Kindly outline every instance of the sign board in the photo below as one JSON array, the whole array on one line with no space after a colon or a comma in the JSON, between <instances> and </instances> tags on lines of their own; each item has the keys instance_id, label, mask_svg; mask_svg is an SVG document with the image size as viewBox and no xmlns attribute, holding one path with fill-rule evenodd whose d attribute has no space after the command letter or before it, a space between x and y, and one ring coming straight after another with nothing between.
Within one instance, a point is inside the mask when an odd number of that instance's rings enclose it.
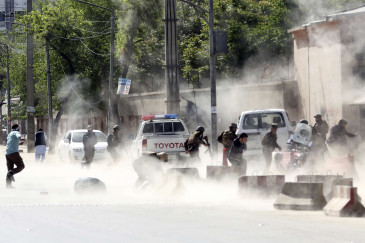
<instances>
[{"instance_id":1,"label":"sign board","mask_svg":"<svg viewBox=\"0 0 365 243\"><path fill-rule=\"evenodd\" d=\"M35 108L33 107L27 106L27 113L34 113L35 112Z\"/></svg>"},{"instance_id":2,"label":"sign board","mask_svg":"<svg viewBox=\"0 0 365 243\"><path fill-rule=\"evenodd\" d=\"M128 95L129 93L130 88L131 84L131 80L122 78L119 78L118 83L118 87L117 94Z\"/></svg>"},{"instance_id":3,"label":"sign board","mask_svg":"<svg viewBox=\"0 0 365 243\"><path fill-rule=\"evenodd\" d=\"M215 43L214 46L214 50L216 54L223 53L228 53L228 39L227 32L225 31L214 31L214 39Z\"/></svg>"},{"instance_id":4,"label":"sign board","mask_svg":"<svg viewBox=\"0 0 365 243\"><path fill-rule=\"evenodd\" d=\"M211 106L211 113L217 113L217 109L216 106Z\"/></svg>"}]
</instances>

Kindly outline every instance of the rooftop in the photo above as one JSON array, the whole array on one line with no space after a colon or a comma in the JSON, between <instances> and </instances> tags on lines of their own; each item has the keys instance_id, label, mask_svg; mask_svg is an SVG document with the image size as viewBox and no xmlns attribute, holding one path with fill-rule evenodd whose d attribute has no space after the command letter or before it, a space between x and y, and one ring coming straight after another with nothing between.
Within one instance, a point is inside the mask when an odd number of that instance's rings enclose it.
<instances>
[{"instance_id":1,"label":"rooftop","mask_svg":"<svg viewBox=\"0 0 365 243\"><path fill-rule=\"evenodd\" d=\"M346 10L339 12L331 14L325 16L324 19L310 22L311 23L304 24L301 26L295 27L288 30L288 33L291 33L296 31L305 29L308 26L315 24L327 22L330 22L336 19L345 17L363 14L365 14L365 5L354 9L348 10Z\"/></svg>"}]
</instances>

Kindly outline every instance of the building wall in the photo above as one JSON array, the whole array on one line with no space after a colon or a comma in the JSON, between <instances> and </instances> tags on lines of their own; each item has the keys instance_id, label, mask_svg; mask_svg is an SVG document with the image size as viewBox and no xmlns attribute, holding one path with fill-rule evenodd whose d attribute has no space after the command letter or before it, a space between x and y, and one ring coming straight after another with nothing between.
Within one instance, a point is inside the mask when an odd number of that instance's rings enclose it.
<instances>
[{"instance_id":1,"label":"building wall","mask_svg":"<svg viewBox=\"0 0 365 243\"><path fill-rule=\"evenodd\" d=\"M301 117L298 113L298 96L297 84L293 81L287 82L273 82L264 84L246 85L226 85L221 87L217 87L217 104L218 126L218 131L226 129L230 123L237 122L239 115L244 111L258 109L267 109L278 108L286 109L291 119L297 121ZM134 134L138 128L138 123L141 115L156 114L166 114L165 93L163 92L148 93L135 95L131 95L121 98L119 104L119 113L122 118L122 129L126 127L132 128L123 133ZM195 128L198 124L205 126L209 134L211 120L210 105L211 107L210 96L210 89L206 89L186 90L181 90L180 93L181 104L180 102L181 112L180 117L182 117L187 124L190 130Z\"/></svg>"},{"instance_id":2,"label":"building wall","mask_svg":"<svg viewBox=\"0 0 365 243\"><path fill-rule=\"evenodd\" d=\"M342 118L342 99L341 72L341 40L340 29L337 22L325 22L310 25L303 29L293 32L294 44L294 59L297 72L297 76L300 101L300 105L303 111L304 117L308 119L310 123L314 123L314 115L318 113L322 114L327 121L332 125Z\"/></svg>"}]
</instances>

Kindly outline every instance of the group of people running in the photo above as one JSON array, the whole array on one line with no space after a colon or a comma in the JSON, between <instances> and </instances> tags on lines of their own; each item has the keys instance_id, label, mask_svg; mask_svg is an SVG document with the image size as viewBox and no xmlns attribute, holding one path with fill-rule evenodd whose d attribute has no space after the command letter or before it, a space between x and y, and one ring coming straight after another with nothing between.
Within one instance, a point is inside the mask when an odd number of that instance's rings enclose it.
<instances>
[{"instance_id":1,"label":"group of people running","mask_svg":"<svg viewBox=\"0 0 365 243\"><path fill-rule=\"evenodd\" d=\"M25 167L23 160L19 153L19 145L21 142L21 135L19 131L19 125L17 124L12 125L12 130L9 134L7 138L7 144L5 156L6 156L7 163L6 188L13 188L12 184L15 180L14 175L22 171ZM93 160L95 152L95 146L98 141L97 137L93 131L93 127L89 125L86 132L83 137L84 153L84 162L80 164L83 167L89 167ZM35 135L35 161L38 162L44 161L45 157L46 149L46 143L47 137L41 127ZM112 132L108 136L107 140L108 144L107 149L110 154L113 161L117 161L119 157L117 150L117 148L121 142L121 141L118 135L120 129L119 125L115 125Z\"/></svg>"},{"instance_id":2,"label":"group of people running","mask_svg":"<svg viewBox=\"0 0 365 243\"><path fill-rule=\"evenodd\" d=\"M312 148L315 153L322 157L327 150L327 145L334 150L341 153L347 149L347 141L346 137L354 137L358 134L351 133L346 130L347 120L342 119L329 130L329 127L326 121L322 119L321 113L314 116L316 122L312 127ZM223 145L223 165L228 165L227 160L230 162L232 166L242 166L247 168L247 163L242 153L247 150L248 135L246 133L236 134L237 128L237 124L231 123L228 130L223 131L216 140ZM266 169L269 170L271 166L272 154L275 149L282 150L281 146L277 143L278 137L277 133L278 127L277 123L272 123L270 127L270 131L266 133L261 142L263 148L262 150L266 165ZM203 134L205 130L204 127L199 126L194 133L193 132L185 142L185 151L190 154L191 157L196 158L199 156L199 146L202 145L208 146L207 137ZM301 123L309 123L305 120L301 120ZM327 140L327 135L330 130L329 136Z\"/></svg>"}]
</instances>

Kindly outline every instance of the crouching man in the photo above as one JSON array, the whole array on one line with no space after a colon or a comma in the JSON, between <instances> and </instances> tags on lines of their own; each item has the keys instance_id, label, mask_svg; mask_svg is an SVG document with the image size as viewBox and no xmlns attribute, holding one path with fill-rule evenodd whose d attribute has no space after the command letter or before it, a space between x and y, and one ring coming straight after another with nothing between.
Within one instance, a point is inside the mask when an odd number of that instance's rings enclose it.
<instances>
[{"instance_id":1,"label":"crouching man","mask_svg":"<svg viewBox=\"0 0 365 243\"><path fill-rule=\"evenodd\" d=\"M231 147L228 155L228 159L232 166L241 166L245 167L245 172L246 174L247 167L247 163L245 159L243 157L243 152L247 150L247 146L248 136L246 133L242 133L239 137L234 140Z\"/></svg>"},{"instance_id":2,"label":"crouching man","mask_svg":"<svg viewBox=\"0 0 365 243\"><path fill-rule=\"evenodd\" d=\"M7 138L6 158L7 162L7 168L8 170L6 178L6 187L9 188L13 188L12 184L15 180L14 175L22 171L25 167L22 159L20 155L19 154L19 145L21 137L21 135L19 132L19 125L15 123L12 127L12 131L9 134Z\"/></svg>"},{"instance_id":3,"label":"crouching man","mask_svg":"<svg viewBox=\"0 0 365 243\"><path fill-rule=\"evenodd\" d=\"M163 180L165 176L163 170L161 162L168 162L168 156L165 152L160 152L162 153L144 152L140 158L136 159L133 163L133 167L138 176L138 180L134 183L136 188L143 188L144 186L149 184L154 185L161 185Z\"/></svg>"}]
</instances>

